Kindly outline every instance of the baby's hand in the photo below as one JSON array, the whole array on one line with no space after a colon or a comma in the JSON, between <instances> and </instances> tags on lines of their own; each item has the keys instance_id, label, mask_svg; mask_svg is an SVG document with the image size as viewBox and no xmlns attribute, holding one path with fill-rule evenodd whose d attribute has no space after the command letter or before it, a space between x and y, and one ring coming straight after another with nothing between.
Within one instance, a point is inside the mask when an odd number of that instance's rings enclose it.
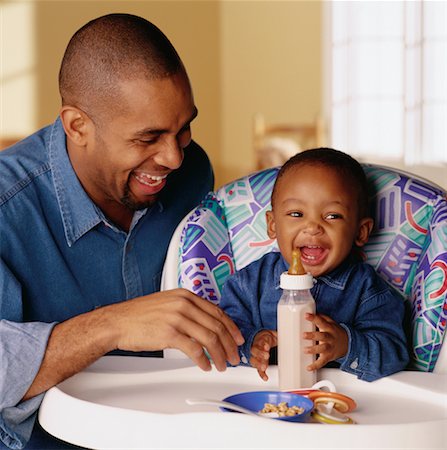
<instances>
[{"instance_id":1,"label":"baby's hand","mask_svg":"<svg viewBox=\"0 0 447 450\"><path fill-rule=\"evenodd\" d=\"M256 334L253 343L251 350L250 365L257 368L259 376L265 381L269 380L267 375L266 371L268 367L270 354L270 349L277 346L277 332L272 330L263 330Z\"/></svg>"},{"instance_id":2,"label":"baby's hand","mask_svg":"<svg viewBox=\"0 0 447 450\"><path fill-rule=\"evenodd\" d=\"M317 341L317 343L304 349L305 353L319 355L315 362L306 368L310 371L320 369L329 362L344 356L348 350L348 336L345 329L328 316L322 315L306 314L306 319L313 323L316 327L317 331L313 332L306 332L302 334L305 339Z\"/></svg>"}]
</instances>

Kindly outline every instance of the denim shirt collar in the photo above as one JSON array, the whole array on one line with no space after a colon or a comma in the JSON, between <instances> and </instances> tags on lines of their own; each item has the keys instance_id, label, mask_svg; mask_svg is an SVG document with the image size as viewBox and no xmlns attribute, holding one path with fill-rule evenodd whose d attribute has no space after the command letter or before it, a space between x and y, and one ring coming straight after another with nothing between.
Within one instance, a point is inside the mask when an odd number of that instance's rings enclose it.
<instances>
[{"instance_id":1,"label":"denim shirt collar","mask_svg":"<svg viewBox=\"0 0 447 450\"><path fill-rule=\"evenodd\" d=\"M354 260L352 256L348 256L342 264L341 264L335 269L329 273L319 277L317 281L321 281L333 288L341 290L344 290L354 268Z\"/></svg>"},{"instance_id":2,"label":"denim shirt collar","mask_svg":"<svg viewBox=\"0 0 447 450\"><path fill-rule=\"evenodd\" d=\"M120 231L114 224L107 220L100 208L95 205L83 188L71 164L66 147L66 136L61 121L59 117L52 126L48 144L49 160L57 199L60 211L67 243L70 247L85 234L97 225L102 222L116 231ZM134 215L131 226L131 230L147 211L146 209L141 211L137 211Z\"/></svg>"},{"instance_id":3,"label":"denim shirt collar","mask_svg":"<svg viewBox=\"0 0 447 450\"><path fill-rule=\"evenodd\" d=\"M327 274L321 276L316 279L317 283L322 282L331 287L336 289L343 290L345 289L348 280L354 268L354 264L355 262L354 257L350 255L336 268L332 271ZM286 272L288 269L288 265L283 256L281 256L283 263L283 268Z\"/></svg>"}]
</instances>

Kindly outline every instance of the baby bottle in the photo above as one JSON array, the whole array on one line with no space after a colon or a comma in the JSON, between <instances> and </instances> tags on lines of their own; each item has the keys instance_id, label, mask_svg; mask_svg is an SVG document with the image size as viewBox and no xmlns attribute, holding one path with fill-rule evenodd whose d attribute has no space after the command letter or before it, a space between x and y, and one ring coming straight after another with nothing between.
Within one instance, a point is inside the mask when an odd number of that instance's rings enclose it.
<instances>
[{"instance_id":1,"label":"baby bottle","mask_svg":"<svg viewBox=\"0 0 447 450\"><path fill-rule=\"evenodd\" d=\"M292 263L288 271L281 274L280 281L280 286L283 290L277 309L278 345L278 358L279 386L280 390L293 390L311 387L316 381L316 371L309 371L305 368L315 360L315 355L304 354L304 347L311 346L311 341L304 340L301 335L305 332L315 331L314 325L305 318L306 313L315 314L315 302L310 291L313 285L313 279L311 274L306 274L301 263L299 250L294 250L292 254Z\"/></svg>"}]
</instances>

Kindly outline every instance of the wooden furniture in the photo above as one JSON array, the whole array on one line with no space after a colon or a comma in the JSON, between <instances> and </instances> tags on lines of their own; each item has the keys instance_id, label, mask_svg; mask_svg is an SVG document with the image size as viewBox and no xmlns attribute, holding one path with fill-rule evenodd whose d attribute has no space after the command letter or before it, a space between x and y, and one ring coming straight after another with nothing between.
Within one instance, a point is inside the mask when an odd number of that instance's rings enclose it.
<instances>
[{"instance_id":1,"label":"wooden furniture","mask_svg":"<svg viewBox=\"0 0 447 450\"><path fill-rule=\"evenodd\" d=\"M268 124L263 114L257 113L253 119L253 142L256 164L256 170L260 170L276 166L281 165L290 157L294 154L305 149L325 146L327 141L326 136L326 128L322 117L318 116L313 123L300 123Z\"/></svg>"}]
</instances>

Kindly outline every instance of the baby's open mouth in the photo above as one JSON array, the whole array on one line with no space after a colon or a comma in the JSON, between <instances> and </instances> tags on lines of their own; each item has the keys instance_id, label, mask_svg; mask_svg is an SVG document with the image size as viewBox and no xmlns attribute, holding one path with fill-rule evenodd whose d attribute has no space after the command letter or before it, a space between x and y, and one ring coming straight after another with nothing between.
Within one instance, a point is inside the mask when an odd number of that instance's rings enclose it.
<instances>
[{"instance_id":1,"label":"baby's open mouth","mask_svg":"<svg viewBox=\"0 0 447 450\"><path fill-rule=\"evenodd\" d=\"M301 259L303 263L310 265L314 265L318 264L323 261L326 256L328 252L328 249L315 245L306 246L300 247L301 255Z\"/></svg>"}]
</instances>

